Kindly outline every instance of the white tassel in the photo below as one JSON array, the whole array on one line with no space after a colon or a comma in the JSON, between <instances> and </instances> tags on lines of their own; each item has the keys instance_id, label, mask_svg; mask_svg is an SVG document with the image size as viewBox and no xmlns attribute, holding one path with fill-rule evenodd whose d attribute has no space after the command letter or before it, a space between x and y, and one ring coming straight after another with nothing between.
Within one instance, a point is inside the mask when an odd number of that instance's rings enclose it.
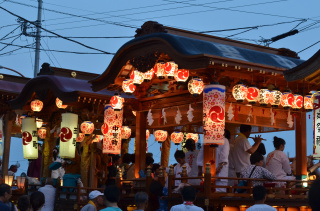
<instances>
[{"instance_id":1,"label":"white tassel","mask_svg":"<svg viewBox=\"0 0 320 211\"><path fill-rule=\"evenodd\" d=\"M274 113L273 112L272 108L270 108L270 113L271 121L271 125L274 125L275 121Z\"/></svg>"},{"instance_id":2,"label":"white tassel","mask_svg":"<svg viewBox=\"0 0 320 211\"><path fill-rule=\"evenodd\" d=\"M147 116L148 125L151 126L153 123L154 122L151 110L150 108Z\"/></svg>"},{"instance_id":3,"label":"white tassel","mask_svg":"<svg viewBox=\"0 0 320 211\"><path fill-rule=\"evenodd\" d=\"M194 118L193 113L194 110L191 106L191 104L189 104L189 110L187 112L187 117L189 122L192 122L193 118Z\"/></svg>"},{"instance_id":4,"label":"white tassel","mask_svg":"<svg viewBox=\"0 0 320 211\"><path fill-rule=\"evenodd\" d=\"M166 124L167 122L165 109L163 107L162 112L162 117L160 118L163 118L163 123Z\"/></svg>"},{"instance_id":5,"label":"white tassel","mask_svg":"<svg viewBox=\"0 0 320 211\"><path fill-rule=\"evenodd\" d=\"M180 111L179 108L179 107L177 107L177 110L178 108L177 113L175 118L176 124L180 124L181 120L182 120L182 116Z\"/></svg>"},{"instance_id":6,"label":"white tassel","mask_svg":"<svg viewBox=\"0 0 320 211\"><path fill-rule=\"evenodd\" d=\"M230 122L234 116L233 111L233 107L231 102L227 113L228 119Z\"/></svg>"},{"instance_id":7,"label":"white tassel","mask_svg":"<svg viewBox=\"0 0 320 211\"><path fill-rule=\"evenodd\" d=\"M251 108L247 118L246 122L250 122L251 120L252 117L253 119L252 112L252 108Z\"/></svg>"},{"instance_id":8,"label":"white tassel","mask_svg":"<svg viewBox=\"0 0 320 211\"><path fill-rule=\"evenodd\" d=\"M288 112L287 123L290 129L291 128L292 128L294 123L293 120L290 110Z\"/></svg>"}]
</instances>

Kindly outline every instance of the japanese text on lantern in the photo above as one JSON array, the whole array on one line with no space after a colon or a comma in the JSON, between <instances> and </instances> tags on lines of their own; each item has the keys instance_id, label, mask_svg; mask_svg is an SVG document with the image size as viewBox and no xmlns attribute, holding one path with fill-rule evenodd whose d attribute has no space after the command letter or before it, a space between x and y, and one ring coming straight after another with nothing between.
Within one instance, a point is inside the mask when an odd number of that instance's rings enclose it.
<instances>
[{"instance_id":1,"label":"japanese text on lantern","mask_svg":"<svg viewBox=\"0 0 320 211\"><path fill-rule=\"evenodd\" d=\"M319 101L319 96L317 92L314 96L313 100L314 116L314 150L313 157L317 159L320 159L320 110L319 106L320 102Z\"/></svg>"},{"instance_id":2,"label":"japanese text on lantern","mask_svg":"<svg viewBox=\"0 0 320 211\"><path fill-rule=\"evenodd\" d=\"M204 86L203 103L203 121L204 135L204 139L203 144L213 144L224 145L224 139L225 117L225 86L221 85L213 84Z\"/></svg>"}]
</instances>

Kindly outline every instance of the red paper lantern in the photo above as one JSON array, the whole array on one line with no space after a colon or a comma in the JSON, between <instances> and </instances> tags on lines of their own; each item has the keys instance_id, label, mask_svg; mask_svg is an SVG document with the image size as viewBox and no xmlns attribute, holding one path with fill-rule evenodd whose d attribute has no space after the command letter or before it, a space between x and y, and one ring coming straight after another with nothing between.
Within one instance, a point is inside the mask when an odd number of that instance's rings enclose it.
<instances>
[{"instance_id":1,"label":"red paper lantern","mask_svg":"<svg viewBox=\"0 0 320 211\"><path fill-rule=\"evenodd\" d=\"M166 75L164 69L165 71L165 62L161 61L159 61L159 62L155 64L154 68L153 68L155 73L159 79L164 79Z\"/></svg>"},{"instance_id":2,"label":"red paper lantern","mask_svg":"<svg viewBox=\"0 0 320 211\"><path fill-rule=\"evenodd\" d=\"M178 82L186 82L189 76L189 70L183 69L179 69L175 72L174 79Z\"/></svg>"},{"instance_id":3,"label":"red paper lantern","mask_svg":"<svg viewBox=\"0 0 320 211\"><path fill-rule=\"evenodd\" d=\"M294 100L292 108L295 110L298 110L302 108L303 106L303 98L302 96L298 94L294 94Z\"/></svg>"},{"instance_id":4,"label":"red paper lantern","mask_svg":"<svg viewBox=\"0 0 320 211\"><path fill-rule=\"evenodd\" d=\"M199 78L194 78L190 80L188 84L188 89L191 94L195 97L199 96L202 92L204 88L204 84L202 80Z\"/></svg>"},{"instance_id":5,"label":"red paper lantern","mask_svg":"<svg viewBox=\"0 0 320 211\"><path fill-rule=\"evenodd\" d=\"M260 105L265 106L267 106L270 100L270 90L269 92L268 88L264 87L260 89L259 92L259 101Z\"/></svg>"},{"instance_id":6,"label":"red paper lantern","mask_svg":"<svg viewBox=\"0 0 320 211\"><path fill-rule=\"evenodd\" d=\"M123 107L124 99L118 95L116 95L112 97L110 101L110 103L112 107L115 111L118 111L122 109Z\"/></svg>"},{"instance_id":7,"label":"red paper lantern","mask_svg":"<svg viewBox=\"0 0 320 211\"><path fill-rule=\"evenodd\" d=\"M309 95L304 96L304 107L307 112L312 111L313 109L313 98L311 94L307 94Z\"/></svg>"},{"instance_id":8,"label":"red paper lantern","mask_svg":"<svg viewBox=\"0 0 320 211\"><path fill-rule=\"evenodd\" d=\"M90 121L85 121L81 124L80 128L82 133L86 134L84 135L89 135L93 133L94 129L94 124Z\"/></svg>"},{"instance_id":9,"label":"red paper lantern","mask_svg":"<svg viewBox=\"0 0 320 211\"><path fill-rule=\"evenodd\" d=\"M281 96L281 105L284 107L282 108L289 109L293 106L294 100L294 96L291 92L290 90L286 90Z\"/></svg>"},{"instance_id":10,"label":"red paper lantern","mask_svg":"<svg viewBox=\"0 0 320 211\"><path fill-rule=\"evenodd\" d=\"M146 140L148 140L150 135L150 132L147 128L146 133Z\"/></svg>"},{"instance_id":11,"label":"red paper lantern","mask_svg":"<svg viewBox=\"0 0 320 211\"><path fill-rule=\"evenodd\" d=\"M172 61L167 62L165 63L165 67L164 69L165 73L168 77L169 79L173 79L175 74L176 73L178 69L178 65L174 62Z\"/></svg>"},{"instance_id":12,"label":"red paper lantern","mask_svg":"<svg viewBox=\"0 0 320 211\"><path fill-rule=\"evenodd\" d=\"M175 145L178 145L183 141L184 135L182 132L173 132L171 135L171 139L174 144L175 142Z\"/></svg>"},{"instance_id":13,"label":"red paper lantern","mask_svg":"<svg viewBox=\"0 0 320 211\"><path fill-rule=\"evenodd\" d=\"M271 107L277 107L279 106L281 102L281 98L282 94L278 89L273 89L275 90L271 91L269 100L271 105L273 106Z\"/></svg>"},{"instance_id":14,"label":"red paper lantern","mask_svg":"<svg viewBox=\"0 0 320 211\"><path fill-rule=\"evenodd\" d=\"M85 134L83 133L79 133L78 137L76 138L76 142L82 142L84 140Z\"/></svg>"},{"instance_id":15,"label":"red paper lantern","mask_svg":"<svg viewBox=\"0 0 320 211\"><path fill-rule=\"evenodd\" d=\"M186 135L186 139L193 139L195 142L196 144L198 142L199 136L197 133L187 133Z\"/></svg>"},{"instance_id":16,"label":"red paper lantern","mask_svg":"<svg viewBox=\"0 0 320 211\"><path fill-rule=\"evenodd\" d=\"M63 102L58 98L56 98L56 106L60 109L65 109L69 106L67 105L63 105Z\"/></svg>"},{"instance_id":17,"label":"red paper lantern","mask_svg":"<svg viewBox=\"0 0 320 211\"><path fill-rule=\"evenodd\" d=\"M144 79L143 80L143 76L142 73L137 70L133 70L135 71L132 71L130 75L130 79L133 80L133 84L136 85L138 85L142 83Z\"/></svg>"},{"instance_id":18,"label":"red paper lantern","mask_svg":"<svg viewBox=\"0 0 320 211\"><path fill-rule=\"evenodd\" d=\"M242 83L240 82L234 86L232 90L233 97L235 98L237 102L243 102L247 95L248 90L246 86Z\"/></svg>"},{"instance_id":19,"label":"red paper lantern","mask_svg":"<svg viewBox=\"0 0 320 211\"><path fill-rule=\"evenodd\" d=\"M254 104L258 101L259 97L259 90L258 88L254 86L250 86L247 90L247 93L246 98L250 104Z\"/></svg>"},{"instance_id":20,"label":"red paper lantern","mask_svg":"<svg viewBox=\"0 0 320 211\"><path fill-rule=\"evenodd\" d=\"M46 135L46 128L44 127L40 127L42 128L39 128L37 132L38 132L38 137L41 139L45 139Z\"/></svg>"},{"instance_id":21,"label":"red paper lantern","mask_svg":"<svg viewBox=\"0 0 320 211\"><path fill-rule=\"evenodd\" d=\"M136 86L133 84L133 80L131 79L125 79L122 84L122 88L125 93L132 93L136 90Z\"/></svg>"},{"instance_id":22,"label":"red paper lantern","mask_svg":"<svg viewBox=\"0 0 320 211\"><path fill-rule=\"evenodd\" d=\"M157 130L154 132L155 140L158 141L160 143L164 142L167 138L168 134L167 131L161 130Z\"/></svg>"},{"instance_id":23,"label":"red paper lantern","mask_svg":"<svg viewBox=\"0 0 320 211\"><path fill-rule=\"evenodd\" d=\"M34 99L31 103L31 109L35 112L40 112L42 110L43 106L43 102L37 99L35 101Z\"/></svg>"},{"instance_id":24,"label":"red paper lantern","mask_svg":"<svg viewBox=\"0 0 320 211\"><path fill-rule=\"evenodd\" d=\"M142 73L144 80L144 81L148 82L152 80L153 77L155 72L154 73L153 67L152 69L144 73Z\"/></svg>"},{"instance_id":25,"label":"red paper lantern","mask_svg":"<svg viewBox=\"0 0 320 211\"><path fill-rule=\"evenodd\" d=\"M123 126L121 130L122 130L121 133L121 138L124 139L129 139L131 135L131 128L127 126Z\"/></svg>"}]
</instances>

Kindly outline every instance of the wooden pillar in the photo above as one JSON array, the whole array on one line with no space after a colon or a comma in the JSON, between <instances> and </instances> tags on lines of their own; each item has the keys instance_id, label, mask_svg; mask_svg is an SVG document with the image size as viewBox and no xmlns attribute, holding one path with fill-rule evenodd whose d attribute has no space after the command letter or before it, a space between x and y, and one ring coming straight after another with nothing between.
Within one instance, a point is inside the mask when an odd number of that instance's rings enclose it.
<instances>
[{"instance_id":1,"label":"wooden pillar","mask_svg":"<svg viewBox=\"0 0 320 211\"><path fill-rule=\"evenodd\" d=\"M161 166L168 167L169 161L170 152L171 144L171 140L170 135L168 135L167 139L162 143L161 160ZM168 133L170 134L172 133Z\"/></svg>"},{"instance_id":2,"label":"wooden pillar","mask_svg":"<svg viewBox=\"0 0 320 211\"><path fill-rule=\"evenodd\" d=\"M123 157L125 153L126 155L129 151L129 143L131 139L131 138L127 139L122 139L121 150L121 160L123 160Z\"/></svg>"},{"instance_id":3,"label":"wooden pillar","mask_svg":"<svg viewBox=\"0 0 320 211\"><path fill-rule=\"evenodd\" d=\"M145 169L146 151L146 112L137 112L136 115L136 137L135 142L136 140L135 160L135 177L138 178L139 178L139 171Z\"/></svg>"},{"instance_id":4,"label":"wooden pillar","mask_svg":"<svg viewBox=\"0 0 320 211\"><path fill-rule=\"evenodd\" d=\"M5 114L4 123L3 125L5 129L4 130L5 134L4 145L3 157L2 166L3 179L5 175L8 175L9 161L10 152L11 138L11 134L12 128L13 118L11 118L11 113L9 112Z\"/></svg>"},{"instance_id":5,"label":"wooden pillar","mask_svg":"<svg viewBox=\"0 0 320 211\"><path fill-rule=\"evenodd\" d=\"M90 146L90 164L89 181L89 187L93 188L97 188L97 184L96 167L96 152L97 154L96 147L96 143L92 143Z\"/></svg>"},{"instance_id":6,"label":"wooden pillar","mask_svg":"<svg viewBox=\"0 0 320 211\"><path fill-rule=\"evenodd\" d=\"M48 127L47 126L46 131L47 136L45 139L43 144L42 157L42 177L51 177L49 166L51 165L53 157L53 149L56 145L55 139L54 137L54 133L50 134L50 128Z\"/></svg>"},{"instance_id":7,"label":"wooden pillar","mask_svg":"<svg viewBox=\"0 0 320 211\"><path fill-rule=\"evenodd\" d=\"M89 177L88 179L89 169L90 161L89 146L92 138L90 137L92 136L86 136L83 141L83 150L81 156L81 178L84 187L88 187L88 183Z\"/></svg>"},{"instance_id":8,"label":"wooden pillar","mask_svg":"<svg viewBox=\"0 0 320 211\"><path fill-rule=\"evenodd\" d=\"M296 171L297 179L299 180L303 179L307 177L307 147L306 126L306 112L297 113L297 114L295 118L295 127L296 147Z\"/></svg>"}]
</instances>

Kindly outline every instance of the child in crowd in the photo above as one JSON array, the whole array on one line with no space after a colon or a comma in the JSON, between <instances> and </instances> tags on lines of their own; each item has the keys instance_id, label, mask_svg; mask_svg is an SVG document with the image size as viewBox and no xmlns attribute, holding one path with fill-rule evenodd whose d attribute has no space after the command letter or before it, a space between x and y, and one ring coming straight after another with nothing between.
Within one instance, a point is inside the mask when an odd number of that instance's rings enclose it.
<instances>
[{"instance_id":1,"label":"child in crowd","mask_svg":"<svg viewBox=\"0 0 320 211\"><path fill-rule=\"evenodd\" d=\"M188 177L191 171L191 168L189 164L185 162L185 153L181 150L177 150L174 155L175 158L178 163L174 168L174 174L176 178L180 178L182 174L183 166L186 166L187 175ZM175 180L175 186L179 186L181 184L181 180Z\"/></svg>"}]
</instances>

